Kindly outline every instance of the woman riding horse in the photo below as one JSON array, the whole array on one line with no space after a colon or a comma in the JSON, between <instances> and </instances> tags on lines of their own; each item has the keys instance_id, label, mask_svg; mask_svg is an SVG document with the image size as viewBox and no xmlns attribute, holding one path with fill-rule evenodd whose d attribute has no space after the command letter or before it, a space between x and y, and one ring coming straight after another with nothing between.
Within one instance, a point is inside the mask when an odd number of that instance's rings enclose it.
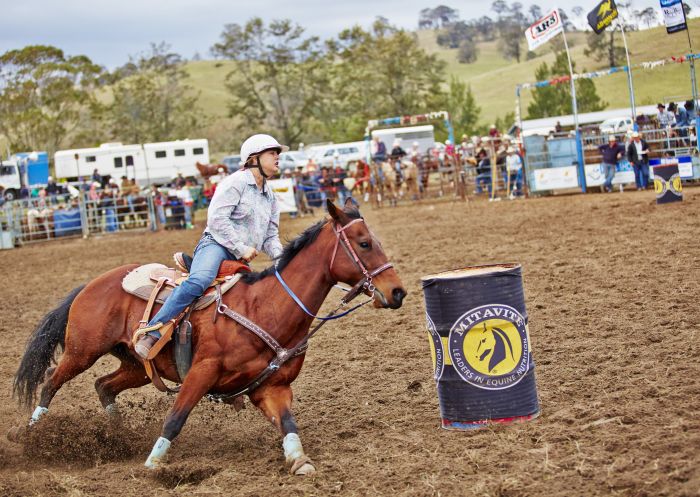
<instances>
[{"instance_id":1,"label":"woman riding horse","mask_svg":"<svg viewBox=\"0 0 700 497\"><path fill-rule=\"evenodd\" d=\"M289 150L270 135L258 134L250 137L241 146L241 157L244 167L219 183L208 209L208 224L195 250L189 276L181 285L177 287L157 314L139 332L141 336L135 345L135 352L146 360L151 349L161 337L160 328L183 312L192 302L203 294L216 277L220 264L226 260L240 260L249 262L255 258L261 249L273 259L278 258L282 252L278 229L280 212L274 195L265 180L279 171L279 152Z\"/></svg>"}]
</instances>

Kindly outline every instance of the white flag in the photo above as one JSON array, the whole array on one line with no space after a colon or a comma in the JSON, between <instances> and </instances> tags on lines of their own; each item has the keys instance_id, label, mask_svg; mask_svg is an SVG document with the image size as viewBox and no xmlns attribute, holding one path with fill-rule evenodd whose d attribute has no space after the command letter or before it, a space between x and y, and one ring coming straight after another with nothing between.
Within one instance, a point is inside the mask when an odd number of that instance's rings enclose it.
<instances>
[{"instance_id":1,"label":"white flag","mask_svg":"<svg viewBox=\"0 0 700 497\"><path fill-rule=\"evenodd\" d=\"M526 30L525 35L528 42L529 50L532 51L548 41L555 36L563 31L563 26L560 15L557 8L556 8L549 12L542 18L537 21Z\"/></svg>"},{"instance_id":2,"label":"white flag","mask_svg":"<svg viewBox=\"0 0 700 497\"><path fill-rule=\"evenodd\" d=\"M660 0L660 4L664 15L664 19L668 34L687 29L687 23L682 1L680 0Z\"/></svg>"}]
</instances>

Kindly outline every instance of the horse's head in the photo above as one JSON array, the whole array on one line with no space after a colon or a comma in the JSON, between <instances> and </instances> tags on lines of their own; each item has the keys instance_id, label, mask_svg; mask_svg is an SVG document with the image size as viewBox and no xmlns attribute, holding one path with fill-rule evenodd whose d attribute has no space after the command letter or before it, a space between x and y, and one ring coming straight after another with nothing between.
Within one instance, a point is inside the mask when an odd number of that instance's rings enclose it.
<instances>
[{"instance_id":1,"label":"horse's head","mask_svg":"<svg viewBox=\"0 0 700 497\"><path fill-rule=\"evenodd\" d=\"M329 199L326 206L332 218L331 224L337 238L331 262L330 270L332 277L338 281L351 285L355 288L373 296L375 307L386 307L396 309L401 307L403 300L407 293L393 267L389 262L378 239L372 233L360 215L355 202L351 199L347 200L344 209L337 208Z\"/></svg>"}]
</instances>

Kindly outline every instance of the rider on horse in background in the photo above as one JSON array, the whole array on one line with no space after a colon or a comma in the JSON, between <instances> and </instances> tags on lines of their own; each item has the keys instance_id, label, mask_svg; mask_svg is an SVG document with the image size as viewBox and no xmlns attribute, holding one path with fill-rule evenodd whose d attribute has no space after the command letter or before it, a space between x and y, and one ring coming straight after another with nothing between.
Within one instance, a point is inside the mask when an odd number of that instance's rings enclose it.
<instances>
[{"instance_id":1,"label":"rider on horse in background","mask_svg":"<svg viewBox=\"0 0 700 497\"><path fill-rule=\"evenodd\" d=\"M176 287L159 311L140 332L146 331L135 345L135 352L146 360L150 350L161 337L159 330L163 325L176 317L202 295L216 277L221 263L226 260L237 260L249 262L257 256L261 249L271 258L276 259L281 255L283 247L279 239L279 208L273 192L266 184L266 180L279 172L279 154L289 149L270 135L258 134L250 137L241 146L241 159L243 168L227 177L218 184L208 209L207 226L195 249L188 278L180 286Z\"/></svg>"}]
</instances>

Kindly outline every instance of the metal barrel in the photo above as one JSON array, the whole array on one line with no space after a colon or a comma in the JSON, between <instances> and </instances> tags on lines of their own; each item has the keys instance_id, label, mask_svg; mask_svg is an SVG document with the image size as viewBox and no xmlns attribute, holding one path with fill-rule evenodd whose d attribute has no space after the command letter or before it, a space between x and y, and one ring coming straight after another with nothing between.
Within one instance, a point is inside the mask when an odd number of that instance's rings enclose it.
<instances>
[{"instance_id":1,"label":"metal barrel","mask_svg":"<svg viewBox=\"0 0 700 497\"><path fill-rule=\"evenodd\" d=\"M682 180L679 171L678 163L655 166L653 169L654 181L654 186L656 194L656 200L657 204L661 204L679 201L682 201Z\"/></svg>"},{"instance_id":2,"label":"metal barrel","mask_svg":"<svg viewBox=\"0 0 700 497\"><path fill-rule=\"evenodd\" d=\"M520 264L498 264L485 266L475 266L421 277L425 301L428 331L443 428L463 430L481 428L490 423L504 423L532 419L539 414L539 407Z\"/></svg>"}]
</instances>

